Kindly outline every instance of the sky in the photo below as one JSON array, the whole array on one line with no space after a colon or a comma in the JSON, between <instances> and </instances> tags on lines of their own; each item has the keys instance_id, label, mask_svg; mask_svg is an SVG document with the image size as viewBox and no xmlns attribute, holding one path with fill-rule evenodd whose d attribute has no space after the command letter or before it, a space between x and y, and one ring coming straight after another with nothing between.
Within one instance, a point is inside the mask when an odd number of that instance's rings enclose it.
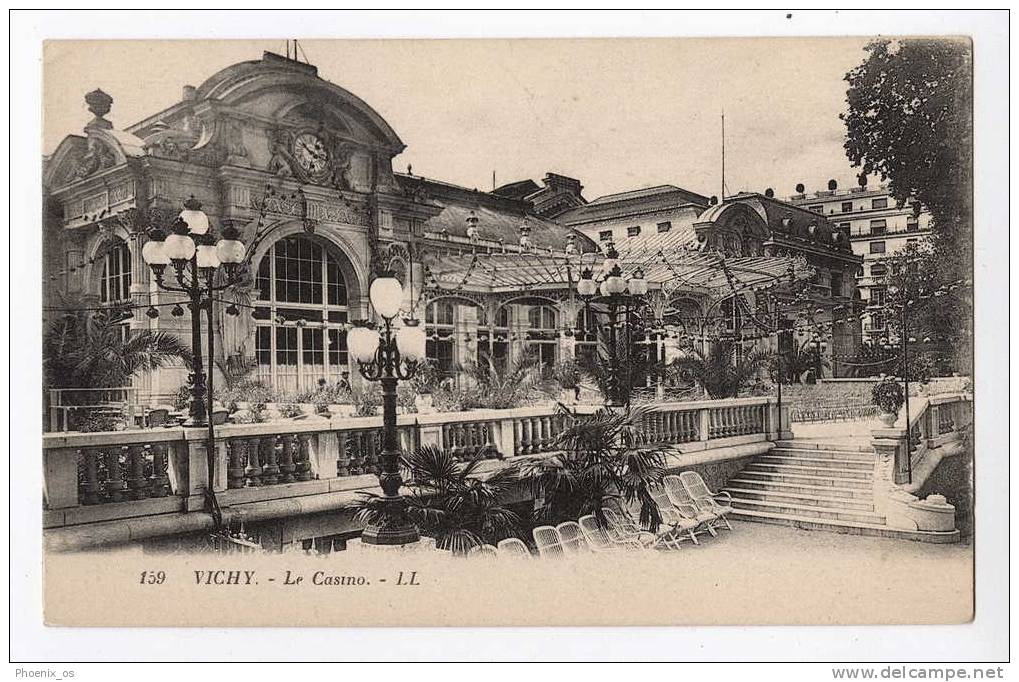
<instances>
[{"instance_id":1,"label":"sky","mask_svg":"<svg viewBox=\"0 0 1019 682\"><path fill-rule=\"evenodd\" d=\"M855 174L843 152L844 127L838 116L845 108L845 73L864 60L865 38L702 39L336 40L301 40L302 58L318 66L320 76L349 90L373 107L408 145L394 160L394 169L462 185L490 191L493 171L498 185L527 178L539 181L548 170L581 179L586 198L662 184L673 184L709 196L721 192L721 115L725 114L726 194L774 188L777 196L788 196L800 181L810 190L823 189L832 177L843 187L855 185ZM183 84L198 85L219 70L238 61L259 59L265 50L284 53L283 39L254 41L48 41L44 55L44 153L51 153L66 134L79 134L90 116L82 96L98 86L114 97L109 119L121 129L179 101Z\"/></svg>"}]
</instances>

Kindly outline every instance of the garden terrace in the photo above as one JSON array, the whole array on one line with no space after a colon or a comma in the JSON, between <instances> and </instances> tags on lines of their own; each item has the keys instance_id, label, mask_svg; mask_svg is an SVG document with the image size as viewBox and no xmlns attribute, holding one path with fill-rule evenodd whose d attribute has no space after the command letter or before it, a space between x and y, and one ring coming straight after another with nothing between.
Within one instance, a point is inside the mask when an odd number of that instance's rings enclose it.
<instances>
[{"instance_id":1,"label":"garden terrace","mask_svg":"<svg viewBox=\"0 0 1019 682\"><path fill-rule=\"evenodd\" d=\"M43 438L44 480L44 525L49 546L54 549L80 549L213 529L214 520L206 510L205 492L209 482L206 429L172 428L107 432L46 434ZM225 522L260 521L337 511L355 500L358 492L378 492L377 472L382 428L381 417L309 417L300 419L248 424L227 424L215 427L215 476L211 483ZM452 450L461 459L487 459L480 470L484 476L523 458L549 456L568 418L553 405L450 413L399 415L397 423L402 448L431 444ZM767 449L788 427L787 417L779 429L779 410L774 397L655 404L643 422L643 433L649 442L675 446L668 462L673 467L744 457ZM596 406L578 405L570 408L575 415L592 414ZM349 517L343 522L347 531L358 530Z\"/></svg>"}]
</instances>

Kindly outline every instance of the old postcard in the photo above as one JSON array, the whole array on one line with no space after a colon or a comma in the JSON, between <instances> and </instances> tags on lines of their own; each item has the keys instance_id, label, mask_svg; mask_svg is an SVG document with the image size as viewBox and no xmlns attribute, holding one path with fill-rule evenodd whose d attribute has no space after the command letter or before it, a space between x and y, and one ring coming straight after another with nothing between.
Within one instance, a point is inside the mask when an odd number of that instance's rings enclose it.
<instances>
[{"instance_id":1,"label":"old postcard","mask_svg":"<svg viewBox=\"0 0 1019 682\"><path fill-rule=\"evenodd\" d=\"M43 432L41 440L45 623L54 626L856 625L968 623L974 616L973 192L974 44L968 36L880 37L401 40L48 40L43 49L42 268Z\"/></svg>"}]
</instances>

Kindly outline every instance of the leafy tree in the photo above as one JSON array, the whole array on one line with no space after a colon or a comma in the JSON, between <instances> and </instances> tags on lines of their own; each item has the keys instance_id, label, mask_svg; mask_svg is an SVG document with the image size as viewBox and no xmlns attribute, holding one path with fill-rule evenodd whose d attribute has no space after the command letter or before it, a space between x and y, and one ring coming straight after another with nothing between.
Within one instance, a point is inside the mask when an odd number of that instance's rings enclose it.
<instances>
[{"instance_id":1,"label":"leafy tree","mask_svg":"<svg viewBox=\"0 0 1019 682\"><path fill-rule=\"evenodd\" d=\"M697 349L691 349L687 355L676 359L670 364L669 369L680 380L693 381L703 388L711 398L716 399L735 397L739 395L740 390L752 382L762 368L768 367L772 362L772 353L759 349L754 349L742 357L737 357L734 346L729 343L717 343L710 346L708 352L704 353Z\"/></svg>"},{"instance_id":2,"label":"leafy tree","mask_svg":"<svg viewBox=\"0 0 1019 682\"><path fill-rule=\"evenodd\" d=\"M604 524L604 507L617 503L627 508L631 503L639 503L641 525L655 531L662 522L661 514L649 491L651 487L660 483L665 474L665 448L646 442L642 426L651 409L645 406L618 411L600 410L592 415L575 415L560 406L560 415L568 422L557 437L553 456L543 455L529 459L519 465L519 477L530 481L535 498L540 504L535 513L536 520L546 523L558 523L592 513Z\"/></svg>"},{"instance_id":3,"label":"leafy tree","mask_svg":"<svg viewBox=\"0 0 1019 682\"><path fill-rule=\"evenodd\" d=\"M869 55L863 63L846 74L848 110L841 115L847 130L845 147L849 160L866 175L875 173L888 180L895 200L925 207L932 216L931 250L923 255L914 254L916 267L901 270L902 279L915 278L909 299L915 301L942 292L936 305L910 312L919 335L942 338L957 367L964 370L970 365L972 302L969 288L958 284L972 277L972 50L970 40L936 39L879 39L865 47Z\"/></svg>"},{"instance_id":4,"label":"leafy tree","mask_svg":"<svg viewBox=\"0 0 1019 682\"><path fill-rule=\"evenodd\" d=\"M500 503L509 487L517 481L513 469L504 469L482 480L478 475L479 460L462 463L457 461L452 452L433 446L423 446L403 455L401 463L408 473L408 482L414 486L413 492L407 496L406 518L417 526L423 534L436 539L439 548L464 556L470 548L483 544L493 544L502 539L519 534L520 521L517 514ZM361 493L360 499L353 507L356 519L365 525L381 521L384 514L382 496L371 493Z\"/></svg>"}]
</instances>

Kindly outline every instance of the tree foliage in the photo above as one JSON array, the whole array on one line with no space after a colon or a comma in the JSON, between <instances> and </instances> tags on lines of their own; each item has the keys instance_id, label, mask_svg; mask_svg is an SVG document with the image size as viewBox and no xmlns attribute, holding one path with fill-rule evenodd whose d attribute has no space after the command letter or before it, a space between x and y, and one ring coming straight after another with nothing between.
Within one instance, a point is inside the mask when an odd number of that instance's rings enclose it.
<instances>
[{"instance_id":1,"label":"tree foliage","mask_svg":"<svg viewBox=\"0 0 1019 682\"><path fill-rule=\"evenodd\" d=\"M714 399L737 397L741 389L751 383L762 369L772 364L772 353L761 349L754 349L741 356L736 353L735 346L730 343L716 343L711 345L706 354L697 349L691 349L687 355L676 359L670 364L669 369L677 379L688 381L692 381L701 386L710 397Z\"/></svg>"},{"instance_id":2,"label":"tree foliage","mask_svg":"<svg viewBox=\"0 0 1019 682\"><path fill-rule=\"evenodd\" d=\"M968 287L949 287L972 277L972 50L970 40L936 39L879 39L868 44L866 61L847 73L847 111L841 115L847 130L845 147L848 159L866 175L876 174L889 182L891 193L899 203L909 201L928 210L932 217L931 250L914 255L916 267L901 270L901 278L915 277L912 301L942 291L937 303L911 315L920 335L942 338L961 370L969 367L972 305Z\"/></svg>"},{"instance_id":3,"label":"tree foliage","mask_svg":"<svg viewBox=\"0 0 1019 682\"><path fill-rule=\"evenodd\" d=\"M519 535L520 520L517 514L502 504L508 489L517 479L513 469L504 469L482 479L478 470L482 460L463 463L457 461L452 452L433 446L422 446L404 455L400 460L414 491L405 497L407 504L404 514L424 534L435 539L439 548L464 556L470 548L483 544L494 544L504 538ZM356 519L363 524L382 522L390 513L382 496L363 492L354 507Z\"/></svg>"},{"instance_id":4,"label":"tree foliage","mask_svg":"<svg viewBox=\"0 0 1019 682\"><path fill-rule=\"evenodd\" d=\"M650 493L650 488L660 483L665 474L665 451L663 447L648 443L643 434L643 423L650 411L649 407L628 408L620 411L600 410L592 415L574 415L560 406L560 413L568 420L565 428L558 434L552 455L535 457L519 465L519 477L530 481L535 499L540 501L534 516L541 522L554 524L592 514L605 524L604 507L615 504L626 508L635 503L640 505L640 522L643 527L656 530L662 521L661 513Z\"/></svg>"},{"instance_id":5,"label":"tree foliage","mask_svg":"<svg viewBox=\"0 0 1019 682\"><path fill-rule=\"evenodd\" d=\"M80 306L68 306L69 310L52 321L43 338L43 359L46 384L51 388L105 388L126 386L134 376L180 361L189 366L192 358L190 349L174 334L144 330L131 330L125 335L121 325L125 311L113 308L106 310L89 310L85 301L79 301Z\"/></svg>"}]
</instances>

